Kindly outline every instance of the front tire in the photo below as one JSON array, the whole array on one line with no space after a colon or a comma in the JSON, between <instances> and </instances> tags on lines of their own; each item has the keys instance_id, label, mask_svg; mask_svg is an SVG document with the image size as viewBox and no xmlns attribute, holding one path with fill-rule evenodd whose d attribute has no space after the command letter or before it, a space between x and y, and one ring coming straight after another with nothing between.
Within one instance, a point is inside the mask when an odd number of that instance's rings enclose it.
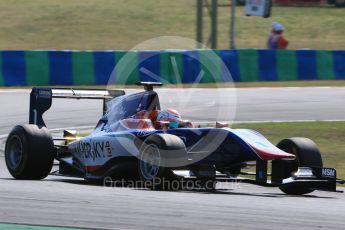
<instances>
[{"instance_id":1,"label":"front tire","mask_svg":"<svg viewBox=\"0 0 345 230\"><path fill-rule=\"evenodd\" d=\"M48 130L44 127L39 128L37 125L18 125L13 128L7 139L5 149L5 159L8 170L15 179L20 179L39 180L45 178L50 172L53 166L54 154L54 146L52 138Z\"/></svg>"},{"instance_id":2,"label":"front tire","mask_svg":"<svg viewBox=\"0 0 345 230\"><path fill-rule=\"evenodd\" d=\"M322 157L318 148L316 144L311 140L307 138L297 137L293 138L285 139L278 143L277 147L288 153L294 154L296 157L296 161L292 162L286 164L288 171L286 177L290 177L292 173L297 171L298 167L323 167ZM299 185L284 185L278 188L282 191L287 194L292 195L301 195L310 193L314 191L313 189Z\"/></svg>"},{"instance_id":3,"label":"front tire","mask_svg":"<svg viewBox=\"0 0 345 230\"><path fill-rule=\"evenodd\" d=\"M181 159L187 159L187 154L185 146L182 140L178 137L173 135L167 134L154 134L146 139L142 145L140 149L140 154L138 164L138 171L141 181L143 181L146 187L148 187L154 190L177 190L180 188L178 180L179 178L173 173L172 169L167 162L171 163L175 156L178 161L181 161ZM172 183L173 179L177 179L177 180Z\"/></svg>"}]
</instances>

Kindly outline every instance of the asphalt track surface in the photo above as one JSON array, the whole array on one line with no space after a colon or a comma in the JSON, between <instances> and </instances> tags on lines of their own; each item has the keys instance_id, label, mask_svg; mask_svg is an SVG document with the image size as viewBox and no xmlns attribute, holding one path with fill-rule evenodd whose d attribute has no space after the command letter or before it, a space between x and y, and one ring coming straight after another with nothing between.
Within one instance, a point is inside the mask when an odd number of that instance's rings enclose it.
<instances>
[{"instance_id":1,"label":"asphalt track surface","mask_svg":"<svg viewBox=\"0 0 345 230\"><path fill-rule=\"evenodd\" d=\"M214 121L214 120L243 122L248 121L287 121L310 120L345 120L345 87L292 87L290 88L248 88L236 89L235 94L233 89L195 89L191 90L171 89L156 89L160 96L162 106L175 108L179 110L183 117L192 121ZM101 101L89 100L76 100L54 99L51 109L45 113L44 118L49 128L57 128L87 126L91 126L95 125L101 115L102 105ZM7 134L14 125L28 122L29 100L29 90L0 90L0 135ZM227 114L234 115L227 118ZM228 113L219 113L224 111Z\"/></svg>"},{"instance_id":2,"label":"asphalt track surface","mask_svg":"<svg viewBox=\"0 0 345 230\"><path fill-rule=\"evenodd\" d=\"M251 185L218 183L219 191L212 193L197 191L186 191L174 192L152 191L136 188L125 188L121 187L109 188L84 182L83 180L51 176L41 181L17 181L10 178L4 163L2 151L0 157L0 222L113 229L237 229L313 229L317 228L340 229L344 228L345 206L344 194L317 191L307 196L286 196L276 188L265 188ZM326 120L345 120L345 88L275 88L241 89L237 90L237 108L233 103L229 103L229 109L236 109L235 121ZM69 101L57 99L52 108L45 116L48 126L53 129L94 125L101 113L101 103L94 101ZM29 90L2 90L0 94L0 138L2 143L9 130L16 124L28 123ZM175 105L186 118L201 121L208 121L215 117L212 111L217 111L217 106L225 106L214 103L215 90L196 90L192 100L196 103L204 101L212 101L206 104L208 113L202 113L202 106L184 106L182 102L170 100L171 95L176 95L176 91L166 90L159 91L162 96L162 104ZM221 89L223 98L228 95ZM228 100L234 100L231 95ZM220 119L227 120L226 116Z\"/></svg>"}]
</instances>

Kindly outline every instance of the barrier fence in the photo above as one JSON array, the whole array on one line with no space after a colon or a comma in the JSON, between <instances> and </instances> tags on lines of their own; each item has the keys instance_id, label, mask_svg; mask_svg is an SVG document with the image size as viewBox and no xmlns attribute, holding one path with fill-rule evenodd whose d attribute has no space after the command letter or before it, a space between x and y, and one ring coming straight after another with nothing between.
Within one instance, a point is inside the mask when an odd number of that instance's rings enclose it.
<instances>
[{"instance_id":1,"label":"barrier fence","mask_svg":"<svg viewBox=\"0 0 345 230\"><path fill-rule=\"evenodd\" d=\"M224 73L226 66L230 72L235 82L259 81L319 80L345 80L345 51L315 50L265 50L248 49L244 50L214 50L217 55L212 56L208 50L183 51L140 51L136 52L116 51L0 51L0 86L32 86L55 85L106 85L115 65L117 67L113 74L116 84L133 84L139 81L157 81L158 79L172 83L192 83L197 80L203 83L232 81ZM201 79L197 78L202 70L204 74ZM127 59L121 59L125 54Z\"/></svg>"}]
</instances>

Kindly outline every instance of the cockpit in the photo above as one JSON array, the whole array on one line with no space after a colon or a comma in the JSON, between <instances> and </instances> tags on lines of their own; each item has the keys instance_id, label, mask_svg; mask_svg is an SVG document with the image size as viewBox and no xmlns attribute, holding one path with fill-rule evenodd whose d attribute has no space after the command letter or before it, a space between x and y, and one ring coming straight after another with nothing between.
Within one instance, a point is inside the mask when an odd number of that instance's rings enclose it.
<instances>
[{"instance_id":1,"label":"cockpit","mask_svg":"<svg viewBox=\"0 0 345 230\"><path fill-rule=\"evenodd\" d=\"M100 120L97 125L95 132L100 131L112 132L128 130L129 129L144 129L146 130L163 129L168 127L168 122L161 121L157 121L157 116L161 108L159 99L158 95L155 91L151 90L149 91L144 91L125 95L117 97L108 102L107 103L107 110L104 116ZM181 127L193 127L189 121L185 123L181 123Z\"/></svg>"}]
</instances>

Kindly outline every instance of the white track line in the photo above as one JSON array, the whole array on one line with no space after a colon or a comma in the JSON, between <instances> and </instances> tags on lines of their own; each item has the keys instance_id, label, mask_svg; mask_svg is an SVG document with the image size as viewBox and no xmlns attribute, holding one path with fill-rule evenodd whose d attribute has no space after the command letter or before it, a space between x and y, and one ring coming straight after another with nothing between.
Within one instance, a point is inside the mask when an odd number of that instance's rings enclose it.
<instances>
[{"instance_id":1,"label":"white track line","mask_svg":"<svg viewBox=\"0 0 345 230\"><path fill-rule=\"evenodd\" d=\"M12 93L25 92L29 93L31 91L28 89L2 89L1 88L0 93Z\"/></svg>"}]
</instances>

